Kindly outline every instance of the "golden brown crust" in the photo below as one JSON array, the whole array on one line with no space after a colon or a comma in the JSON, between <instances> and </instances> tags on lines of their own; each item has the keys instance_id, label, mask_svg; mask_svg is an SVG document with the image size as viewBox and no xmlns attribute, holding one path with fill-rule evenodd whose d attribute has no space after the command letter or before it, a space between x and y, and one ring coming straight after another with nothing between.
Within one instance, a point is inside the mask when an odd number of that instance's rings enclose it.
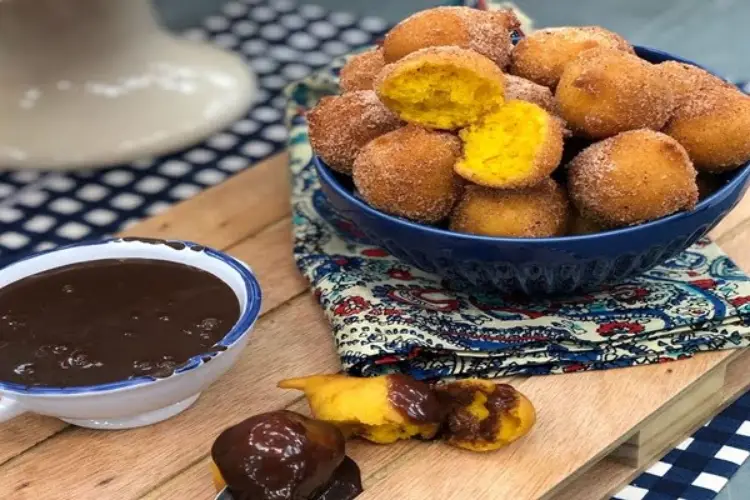
<instances>
[{"instance_id":1,"label":"golden brown crust","mask_svg":"<svg viewBox=\"0 0 750 500\"><path fill-rule=\"evenodd\" d=\"M559 116L559 108L556 100L551 90L547 87L535 83L522 77L506 74L505 77L505 96L506 100L520 100L530 102L536 104L552 115Z\"/></svg>"},{"instance_id":2,"label":"golden brown crust","mask_svg":"<svg viewBox=\"0 0 750 500\"><path fill-rule=\"evenodd\" d=\"M563 235L567 229L570 206L564 190L554 180L547 178L533 187L520 190L499 190L473 185L466 187L462 198L456 206L450 220L450 227L453 231L497 237L547 237Z\"/></svg>"},{"instance_id":3,"label":"golden brown crust","mask_svg":"<svg viewBox=\"0 0 750 500\"><path fill-rule=\"evenodd\" d=\"M400 126L400 120L381 103L373 91L355 91L339 96L325 96L306 116L309 128L309 138L313 151L327 164L333 169L341 173L350 174L355 159L360 149L373 139Z\"/></svg>"},{"instance_id":4,"label":"golden brown crust","mask_svg":"<svg viewBox=\"0 0 750 500\"><path fill-rule=\"evenodd\" d=\"M545 176L549 175L559 166L562 159L565 132L562 120L558 119L554 116L550 116L546 137L537 155L535 162L535 168L536 176L540 179ZM542 176L541 174L547 172Z\"/></svg>"},{"instance_id":5,"label":"golden brown crust","mask_svg":"<svg viewBox=\"0 0 750 500\"><path fill-rule=\"evenodd\" d=\"M697 168L702 171L716 173L733 170L750 160L750 98L733 87L715 82L711 85L705 83L699 92L689 95L675 111L664 131L683 145Z\"/></svg>"},{"instance_id":6,"label":"golden brown crust","mask_svg":"<svg viewBox=\"0 0 750 500\"><path fill-rule=\"evenodd\" d=\"M698 189L696 183L696 172L685 150L677 141L662 133L644 129L626 132L591 145L574 158L568 169L568 186L572 201L583 217L607 227L616 227L637 224L656 219L679 211L693 209L698 199Z\"/></svg>"},{"instance_id":7,"label":"golden brown crust","mask_svg":"<svg viewBox=\"0 0 750 500\"><path fill-rule=\"evenodd\" d=\"M556 98L562 115L568 126L575 134L594 139L610 137L624 131L646 128L661 131L674 109L672 91L662 72L658 71L654 65L626 52L599 48L585 50L565 68L557 87Z\"/></svg>"},{"instance_id":8,"label":"golden brown crust","mask_svg":"<svg viewBox=\"0 0 750 500\"><path fill-rule=\"evenodd\" d=\"M340 87L342 92L348 92L360 90L373 90L374 86L374 80L385 65L382 48L373 48L351 57L343 67L340 72Z\"/></svg>"},{"instance_id":9,"label":"golden brown crust","mask_svg":"<svg viewBox=\"0 0 750 500\"><path fill-rule=\"evenodd\" d=\"M634 54L633 48L622 36L598 26L584 26L582 27L563 27L538 30L519 41L512 53L511 73L552 89L556 87L566 65L573 60L584 50L596 47L603 47Z\"/></svg>"},{"instance_id":10,"label":"golden brown crust","mask_svg":"<svg viewBox=\"0 0 750 500\"><path fill-rule=\"evenodd\" d=\"M387 213L426 223L437 222L447 217L460 194L463 182L453 173L453 167L461 152L460 140L454 134L427 130L411 124L375 139L362 149L355 163L353 173L354 183L364 200L373 207Z\"/></svg>"},{"instance_id":11,"label":"golden brown crust","mask_svg":"<svg viewBox=\"0 0 750 500\"><path fill-rule=\"evenodd\" d=\"M718 87L730 88L734 88L731 84L713 75L702 69L692 65L676 61L667 61L656 65L656 69L662 73L672 89L675 108L679 108L693 100L700 99L700 94L705 91L709 91Z\"/></svg>"},{"instance_id":12,"label":"golden brown crust","mask_svg":"<svg viewBox=\"0 0 750 500\"><path fill-rule=\"evenodd\" d=\"M426 47L447 46L454 46L473 50L487 57L503 69L509 62L512 48L511 31L519 27L520 23L511 10L487 11L466 7L437 7L416 13L397 24L386 36L383 45L385 59L387 63L395 62L409 54Z\"/></svg>"}]
</instances>

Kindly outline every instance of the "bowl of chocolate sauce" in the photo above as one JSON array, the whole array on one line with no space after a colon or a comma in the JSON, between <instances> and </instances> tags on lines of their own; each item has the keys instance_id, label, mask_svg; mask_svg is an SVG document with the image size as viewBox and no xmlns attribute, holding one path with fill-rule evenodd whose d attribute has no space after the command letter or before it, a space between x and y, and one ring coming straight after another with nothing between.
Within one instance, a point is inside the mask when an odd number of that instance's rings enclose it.
<instances>
[{"instance_id":1,"label":"bowl of chocolate sauce","mask_svg":"<svg viewBox=\"0 0 750 500\"><path fill-rule=\"evenodd\" d=\"M153 424L178 414L194 403L201 392L231 368L246 345L260 310L261 293L258 281L249 267L231 256L191 242L127 238L77 244L32 256L0 270L0 423L26 411L56 417L74 425L102 429L123 429Z\"/></svg>"}]
</instances>

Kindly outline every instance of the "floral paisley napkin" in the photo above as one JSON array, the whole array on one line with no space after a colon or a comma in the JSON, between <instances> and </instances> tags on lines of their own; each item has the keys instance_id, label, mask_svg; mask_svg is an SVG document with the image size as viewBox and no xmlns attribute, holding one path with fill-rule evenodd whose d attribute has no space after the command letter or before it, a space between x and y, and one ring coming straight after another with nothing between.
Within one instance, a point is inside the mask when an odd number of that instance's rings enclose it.
<instances>
[{"instance_id":1,"label":"floral paisley napkin","mask_svg":"<svg viewBox=\"0 0 750 500\"><path fill-rule=\"evenodd\" d=\"M750 279L713 243L705 239L675 258L641 276L605 291L566 299L521 299L481 293L470 294L448 290L439 277L405 264L366 240L355 225L335 212L321 191L313 164L304 115L322 96L338 92L337 75L343 61L289 88L287 122L290 130L289 151L291 157L294 236L294 256L299 269L309 280L330 323L343 368L349 373L366 376L398 371L420 378L548 374L656 363L691 357L697 352L745 347L750 344Z\"/></svg>"}]
</instances>

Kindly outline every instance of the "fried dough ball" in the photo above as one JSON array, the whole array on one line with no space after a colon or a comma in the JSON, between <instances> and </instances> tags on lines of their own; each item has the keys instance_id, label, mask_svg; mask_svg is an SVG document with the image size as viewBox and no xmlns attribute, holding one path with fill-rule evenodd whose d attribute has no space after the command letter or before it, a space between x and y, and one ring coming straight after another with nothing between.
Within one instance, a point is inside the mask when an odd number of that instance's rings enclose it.
<instances>
[{"instance_id":1,"label":"fried dough ball","mask_svg":"<svg viewBox=\"0 0 750 500\"><path fill-rule=\"evenodd\" d=\"M683 105L687 103L694 98L694 95L708 89L720 87L734 89L734 86L718 77L696 66L676 61L666 61L656 65L656 69L661 72L668 81L672 89L675 109L679 109Z\"/></svg>"},{"instance_id":2,"label":"fried dough ball","mask_svg":"<svg viewBox=\"0 0 750 500\"><path fill-rule=\"evenodd\" d=\"M353 56L352 56L342 68L339 75L340 81L340 87L343 92L350 92L360 90L373 90L374 86L374 80L385 65L382 48L373 48Z\"/></svg>"},{"instance_id":3,"label":"fried dough ball","mask_svg":"<svg viewBox=\"0 0 750 500\"><path fill-rule=\"evenodd\" d=\"M520 22L511 10L489 11L460 6L461 7L437 7L418 12L400 22L386 36L383 43L384 56L387 63L395 62L406 56L423 48L442 46L453 46L472 50L487 57L501 68L508 66L512 49L511 32L520 27Z\"/></svg>"},{"instance_id":4,"label":"fried dough ball","mask_svg":"<svg viewBox=\"0 0 750 500\"><path fill-rule=\"evenodd\" d=\"M750 159L750 109L747 103L747 99L736 87L722 79L696 66L675 61L666 61L656 67L668 78L675 97L675 112L663 131L672 136L684 145L697 169L708 172L721 172L731 170Z\"/></svg>"},{"instance_id":5,"label":"fried dough ball","mask_svg":"<svg viewBox=\"0 0 750 500\"><path fill-rule=\"evenodd\" d=\"M352 500L360 495L363 491L361 479L361 472L358 465L350 458L346 456L342 462L335 471L328 484L322 487L314 493L313 498L318 500L334 498L337 500ZM212 482L217 492L221 492L227 486L216 464L211 459L210 464L212 478ZM235 490L230 490L232 497L237 500L250 500Z\"/></svg>"},{"instance_id":6,"label":"fried dough ball","mask_svg":"<svg viewBox=\"0 0 750 500\"><path fill-rule=\"evenodd\" d=\"M455 208L450 220L450 229L459 232L497 237L548 237L564 235L568 226L570 207L565 191L554 180L547 178L534 187L520 190L500 190L476 186L467 186L464 195Z\"/></svg>"},{"instance_id":7,"label":"fried dough ball","mask_svg":"<svg viewBox=\"0 0 750 500\"><path fill-rule=\"evenodd\" d=\"M668 81L654 65L627 52L596 48L584 51L576 59L566 66L556 90L556 96L562 116L575 134L594 139L610 137L620 132L644 128L659 130L663 128L674 109L672 92Z\"/></svg>"},{"instance_id":8,"label":"fried dough ball","mask_svg":"<svg viewBox=\"0 0 750 500\"><path fill-rule=\"evenodd\" d=\"M349 437L358 436L375 443L386 444L413 437L431 439L437 432L444 415L434 392L430 386L406 376L397 374L368 378L360 378L337 374L333 375L317 375L285 380L278 384L280 388L300 390L304 392L315 418L335 424Z\"/></svg>"},{"instance_id":9,"label":"fried dough ball","mask_svg":"<svg viewBox=\"0 0 750 500\"><path fill-rule=\"evenodd\" d=\"M694 93L678 108L663 131L684 146L697 169L707 172L718 173L733 170L750 160L750 97L731 87L717 84L713 86L704 86L700 92Z\"/></svg>"},{"instance_id":10,"label":"fried dough ball","mask_svg":"<svg viewBox=\"0 0 750 500\"><path fill-rule=\"evenodd\" d=\"M384 212L421 222L432 223L446 218L460 195L463 182L454 172L454 166L461 154L461 142L455 135L445 132L433 131L409 125L375 139L362 149L355 162L353 173L354 184L361 195L371 206Z\"/></svg>"},{"instance_id":11,"label":"fried dough ball","mask_svg":"<svg viewBox=\"0 0 750 500\"><path fill-rule=\"evenodd\" d=\"M677 141L662 133L644 129L626 132L592 145L575 157L568 169L568 187L572 200L582 215L607 227L627 226L660 218L679 211L693 209L698 199L698 189L696 183L696 172L685 150Z\"/></svg>"},{"instance_id":12,"label":"fried dough ball","mask_svg":"<svg viewBox=\"0 0 750 500\"><path fill-rule=\"evenodd\" d=\"M522 77L544 86L555 89L566 65L572 61L582 52L587 49L599 47L622 51L628 53L635 53L632 47L622 36L598 26L585 26L583 27L561 27L538 30L520 40L513 51L510 72L514 75Z\"/></svg>"},{"instance_id":13,"label":"fried dough ball","mask_svg":"<svg viewBox=\"0 0 750 500\"><path fill-rule=\"evenodd\" d=\"M535 104L514 99L498 110L482 118L479 122L460 131L459 135L464 144L464 154L455 167L456 174L476 184L497 188L514 188L534 186L556 169L561 160L563 151L563 131L560 121Z\"/></svg>"},{"instance_id":14,"label":"fried dough ball","mask_svg":"<svg viewBox=\"0 0 750 500\"><path fill-rule=\"evenodd\" d=\"M375 89L383 103L405 121L435 129L454 130L475 122L482 116L500 107L504 101L504 74L491 60L473 51L454 47L436 47L418 50L385 67L376 80Z\"/></svg>"},{"instance_id":15,"label":"fried dough ball","mask_svg":"<svg viewBox=\"0 0 750 500\"><path fill-rule=\"evenodd\" d=\"M522 77L506 74L505 77L505 98L507 101L518 100L529 102L536 104L552 115L559 115L559 111L557 103L551 90L547 87L535 83Z\"/></svg>"},{"instance_id":16,"label":"fried dough ball","mask_svg":"<svg viewBox=\"0 0 750 500\"><path fill-rule=\"evenodd\" d=\"M309 139L313 150L333 169L341 173L350 174L356 157L360 149L373 139L402 125L399 119L381 103L373 91L355 91L339 96L327 96L322 98L316 106L307 113L309 129Z\"/></svg>"},{"instance_id":17,"label":"fried dough ball","mask_svg":"<svg viewBox=\"0 0 750 500\"><path fill-rule=\"evenodd\" d=\"M291 411L281 410L256 415L224 430L215 440L211 449L214 483L218 487L226 483L236 499L289 498L311 498L313 494L326 486L332 479L336 471L345 459L345 438L337 427L326 422L317 421ZM283 497L279 492L288 492Z\"/></svg>"},{"instance_id":18,"label":"fried dough ball","mask_svg":"<svg viewBox=\"0 0 750 500\"><path fill-rule=\"evenodd\" d=\"M506 446L528 434L536 421L536 412L531 402L525 396L509 385L505 384L496 384L488 380L476 379L469 379L461 381L435 386L441 405L449 409L447 419L443 429L443 437L450 445L476 452L490 452Z\"/></svg>"}]
</instances>

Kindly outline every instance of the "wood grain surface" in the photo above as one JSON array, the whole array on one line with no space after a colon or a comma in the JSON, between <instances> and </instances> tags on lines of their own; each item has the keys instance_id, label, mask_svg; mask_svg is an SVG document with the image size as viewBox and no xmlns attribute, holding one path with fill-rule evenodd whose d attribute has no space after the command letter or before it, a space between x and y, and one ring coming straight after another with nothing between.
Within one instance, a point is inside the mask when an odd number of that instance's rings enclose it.
<instances>
[{"instance_id":1,"label":"wood grain surface","mask_svg":"<svg viewBox=\"0 0 750 500\"><path fill-rule=\"evenodd\" d=\"M573 481L558 493L554 498L561 500L586 500L609 499L622 485L627 483L640 474L641 470L609 459L605 459L597 463L588 471L579 478ZM714 411L715 413L728 406L747 390L750 383L750 350L746 350L728 364L725 384L720 396L722 401ZM684 433L686 437L705 423L704 421Z\"/></svg>"},{"instance_id":2,"label":"wood grain surface","mask_svg":"<svg viewBox=\"0 0 750 500\"><path fill-rule=\"evenodd\" d=\"M292 261L288 179L285 156L280 155L264 162L154 218L126 230L127 235L188 239L225 250L253 266L265 293L263 314L252 334L249 346L234 369L203 394L194 407L175 418L147 428L115 432L95 431L71 427L52 419L27 414L0 426L0 498L17 499L210 499L214 493L207 462L212 439L225 427L259 412L285 408L307 411L299 393L275 388L281 378L340 370L329 327ZM491 454L474 454L437 443L406 442L388 447L351 441L347 449L360 465L366 487L362 499L541 499L564 486L575 489L590 483L601 496L639 472L603 459L667 404L738 353L727 350L672 364L576 374L517 379L511 382L532 400L539 411L538 425L528 437L510 447ZM711 233L743 269L750 270L750 200L746 199ZM750 380L746 368L728 367L724 404L746 387L741 380Z\"/></svg>"}]
</instances>

